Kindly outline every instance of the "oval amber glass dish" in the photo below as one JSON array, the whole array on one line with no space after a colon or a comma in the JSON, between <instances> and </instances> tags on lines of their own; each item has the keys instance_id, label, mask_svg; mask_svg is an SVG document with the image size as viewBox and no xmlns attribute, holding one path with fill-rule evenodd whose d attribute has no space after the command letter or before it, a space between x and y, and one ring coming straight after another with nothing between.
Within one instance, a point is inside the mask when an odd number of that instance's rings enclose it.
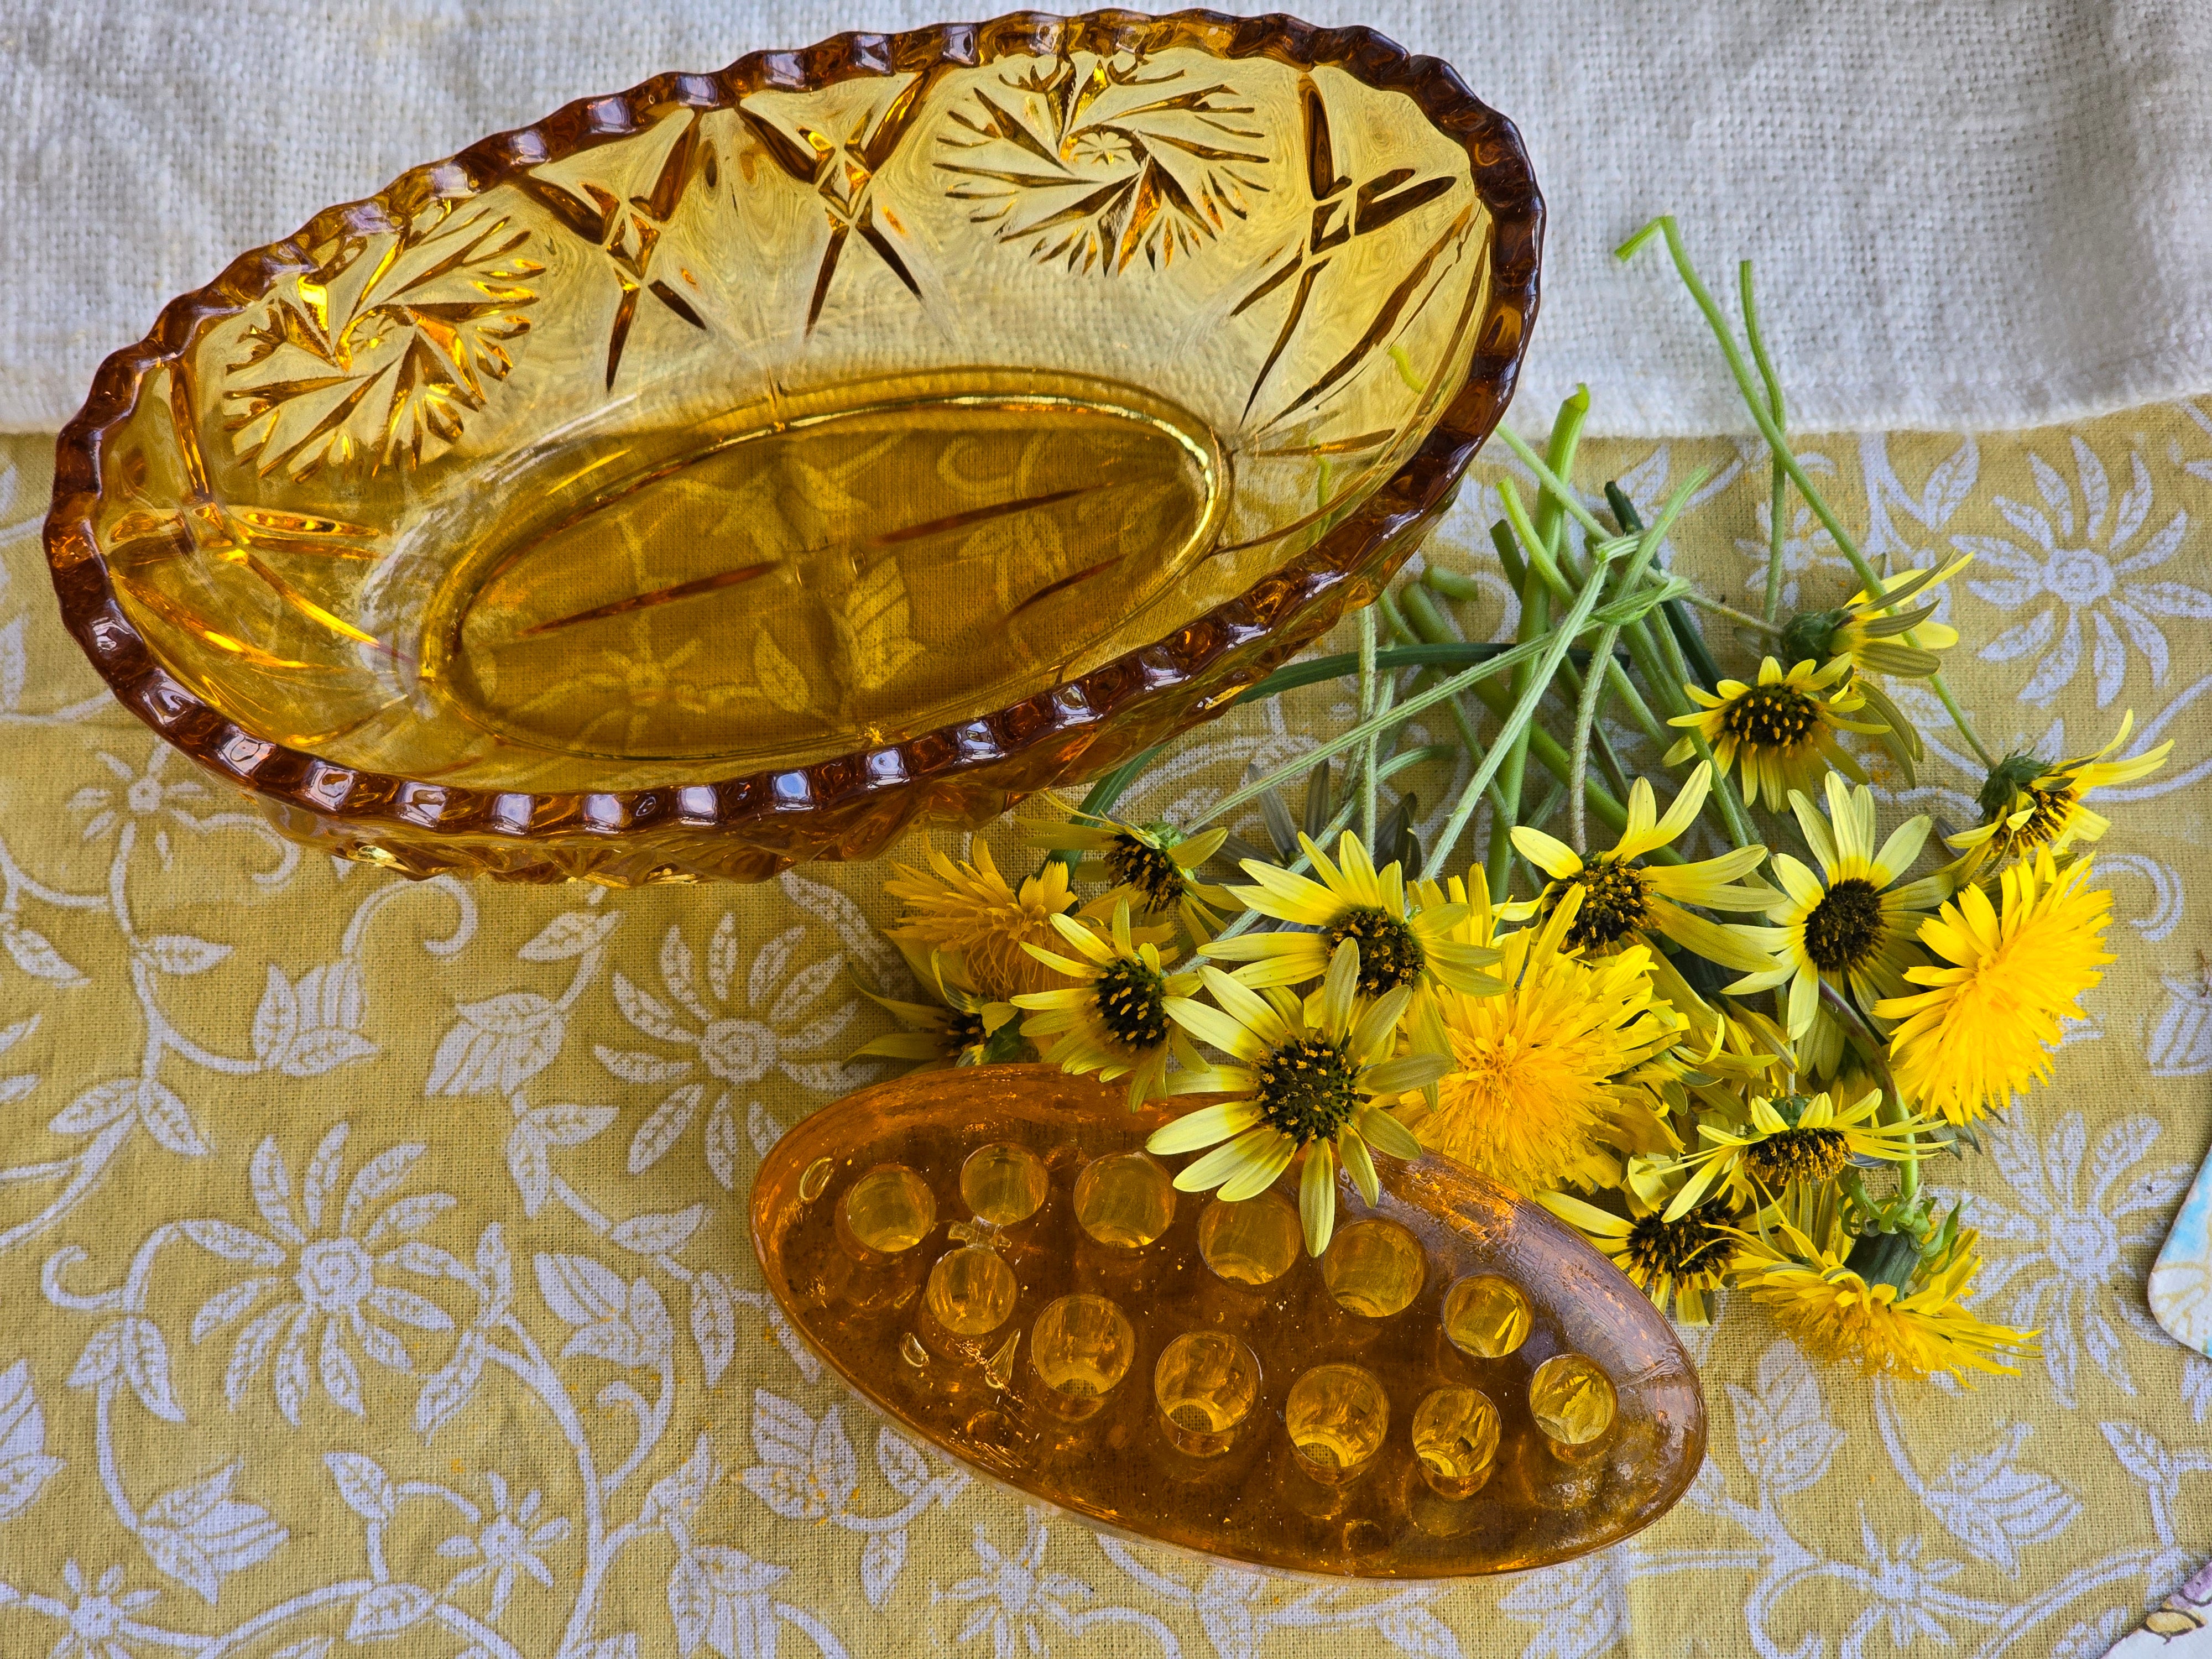
<instances>
[{"instance_id":1,"label":"oval amber glass dish","mask_svg":"<svg viewBox=\"0 0 2212 1659\"><path fill-rule=\"evenodd\" d=\"M850 35L577 103L324 214L167 307L150 337L109 359L61 443L46 549L67 623L122 702L301 839L416 875L450 869L538 880L758 879L800 859L867 857L919 815L981 823L1025 792L1099 771L1219 708L1376 587L1435 520L1508 399L1534 310L1542 208L1516 133L1444 67L1360 28L1322 31L1286 18L1113 12Z\"/></svg>"},{"instance_id":2,"label":"oval amber glass dish","mask_svg":"<svg viewBox=\"0 0 2212 1659\"><path fill-rule=\"evenodd\" d=\"M1136 1231L1100 1226L1147 1175L1165 1185L1180 1163L1138 1152L1149 1133L1202 1098L1126 1109L1126 1091L1035 1064L920 1073L852 1095L794 1125L763 1157L750 1198L753 1240L767 1285L804 1340L879 1408L988 1477L1117 1532L1266 1567L1338 1577L1433 1578L1542 1566L1620 1540L1653 1521L1686 1492L1705 1455L1705 1410L1692 1363L1648 1297L1564 1224L1492 1182L1437 1158L1408 1165L1379 1157L1380 1202L1370 1208L1340 1174L1340 1225L1318 1262L1304 1254L1293 1203L1297 1170L1237 1205L1188 1195ZM1038 1173L1011 1212L969 1176L980 1156ZM988 1285L947 1315L948 1285ZM850 1210L900 1220L858 1229L839 1218Z\"/></svg>"}]
</instances>

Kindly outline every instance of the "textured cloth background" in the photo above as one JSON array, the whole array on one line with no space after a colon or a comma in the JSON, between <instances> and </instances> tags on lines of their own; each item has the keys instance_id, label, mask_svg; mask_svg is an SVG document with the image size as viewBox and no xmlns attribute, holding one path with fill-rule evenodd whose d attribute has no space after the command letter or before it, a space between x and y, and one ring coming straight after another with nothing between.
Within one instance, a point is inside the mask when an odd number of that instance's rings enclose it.
<instances>
[{"instance_id":1,"label":"textured cloth background","mask_svg":"<svg viewBox=\"0 0 2212 1659\"><path fill-rule=\"evenodd\" d=\"M2043 1357L1967 1393L1814 1368L1752 1305L1729 1301L1716 1329L1688 1333L1711 1411L1711 1457L1686 1501L1638 1539L1579 1562L1506 1580L1411 1587L1304 1583L1107 1540L978 1483L879 1420L789 1340L759 1289L742 1210L760 1152L787 1125L866 1078L841 1060L884 1024L852 977L889 974L882 866L809 866L761 887L532 890L396 878L289 848L120 710L55 622L38 542L50 441L0 441L0 1656L211 1659L636 1659L956 1654L969 1659L1595 1659L1605 1654L2092 1659L2199 1564L2212 1537L2212 1363L2165 1338L2144 1310L2144 1272L2207 1139L2212 994L2203 952L2212 853L2212 416L2188 403L2027 434L1808 439L1802 453L1874 557L1912 565L1977 553L1950 595L1954 684L1989 740L2070 754L2099 746L2132 706L2139 744L2177 741L2165 770L2102 799L2116 963L2068 1033L2055 1083L1986 1133L1991 1155L1931 1170L1939 1189L1965 1185L1990 1261L1978 1307L2043 1334ZM1765 556L1765 456L1712 439L1586 445L1579 476L1655 502L1695 466L1713 471L1676 539L1717 591L1738 598ZM1194 732L1132 801L1138 812L1184 815L1255 763L1272 768L1350 715L1319 690ZM1966 821L1978 778L1921 702L1933 750L1922 782L1884 805ZM1803 518L1785 527L1792 605L1830 602L1846 574L1826 538ZM1456 568L1487 570L1488 492L1470 488L1431 550ZM1462 613L1476 638L1510 629L1495 586ZM1420 781L1426 836L1452 781ZM1662 772L1652 750L1624 738L1632 770Z\"/></svg>"},{"instance_id":2,"label":"textured cloth background","mask_svg":"<svg viewBox=\"0 0 2212 1659\"><path fill-rule=\"evenodd\" d=\"M1542 311L1518 420L1536 424L1578 380L1603 388L1602 429L1646 434L1747 430L1743 415L1662 257L1620 271L1606 252L1655 212L1680 214L1710 283L1732 294L1737 258L1759 258L1763 302L1801 429L2010 428L2198 392L2212 379L2212 7L2161 0L1720 0L1653 6L1602 0L1376 0L1310 12L1317 23L1362 22L1455 64L1475 92L1520 123L1553 211ZM143 335L167 297L210 280L234 253L288 234L322 205L370 193L404 167L663 70L716 68L752 48L801 46L841 28L907 27L942 19L944 0L73 0L68 4L0 3L0 222L11 228L0 293L0 430L52 430L76 410L100 358Z\"/></svg>"}]
</instances>

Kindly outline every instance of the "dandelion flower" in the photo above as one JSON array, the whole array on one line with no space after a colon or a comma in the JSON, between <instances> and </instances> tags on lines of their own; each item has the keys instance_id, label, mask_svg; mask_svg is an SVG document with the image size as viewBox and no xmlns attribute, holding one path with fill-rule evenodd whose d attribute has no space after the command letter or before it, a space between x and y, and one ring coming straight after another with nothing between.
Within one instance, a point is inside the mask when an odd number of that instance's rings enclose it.
<instances>
[{"instance_id":1,"label":"dandelion flower","mask_svg":"<svg viewBox=\"0 0 2212 1659\"><path fill-rule=\"evenodd\" d=\"M1318 1257L1333 1236L1336 1206L1335 1164L1340 1158L1367 1202L1375 1203L1379 1189L1369 1146L1407 1160L1421 1156L1421 1146L1374 1098L1419 1089L1435 1079L1446 1062L1437 1054L1392 1055L1412 990L1403 985L1371 1001L1359 997L1359 946L1349 939L1336 947L1321 988L1302 1002L1279 985L1255 990L1209 964L1199 970L1218 1007L1179 996L1166 1000L1168 1016L1191 1035L1231 1055L1229 1065L1178 1074L1171 1087L1175 1093L1225 1092L1239 1097L1195 1110L1153 1133L1147 1150L1164 1155L1211 1149L1177 1174L1174 1185L1184 1191L1218 1189L1225 1201L1247 1200L1268 1188L1303 1151L1300 1205L1308 1249Z\"/></svg>"},{"instance_id":2,"label":"dandelion flower","mask_svg":"<svg viewBox=\"0 0 2212 1659\"><path fill-rule=\"evenodd\" d=\"M1401 988L1432 990L1439 986L1475 995L1496 988L1497 981L1480 970L1498 960L1496 951L1455 940L1453 928L1467 915L1465 906L1410 904L1401 866L1395 861L1378 872L1356 836L1346 831L1340 838L1335 863L1304 834L1298 842L1316 872L1317 881L1248 859L1243 866L1257 884L1228 890L1256 913L1299 927L1292 930L1248 934L1205 944L1201 955L1252 964L1237 972L1249 988L1302 983L1322 976L1342 943L1358 945L1361 994L1376 997Z\"/></svg>"},{"instance_id":3,"label":"dandelion flower","mask_svg":"<svg viewBox=\"0 0 2212 1659\"><path fill-rule=\"evenodd\" d=\"M1577 1228L1592 1245L1607 1256L1664 1313L1671 1305L1675 1317L1686 1325L1709 1323L1711 1311L1707 1298L1722 1286L1744 1249L1738 1212L1723 1199L1709 1199L1671 1219L1667 1217L1662 1172L1646 1169L1644 1180L1632 1182L1623 1194L1631 1214L1623 1217L1562 1192L1543 1192L1539 1200L1548 1211Z\"/></svg>"},{"instance_id":4,"label":"dandelion flower","mask_svg":"<svg viewBox=\"0 0 2212 1659\"><path fill-rule=\"evenodd\" d=\"M1775 854L1773 866L1785 895L1768 914L1783 965L1740 980L1729 990L1741 994L1788 983L1786 1025L1798 1045L1801 1068L1816 1076L1832 1073L1843 1057L1843 1030L1820 1007L1821 983L1851 996L1863 1012L1907 990L1905 973L1921 959L1912 937L1926 915L1949 891L1948 878L1937 874L1899 886L1892 885L1917 860L1932 825L1925 815L1906 821L1875 848L1876 809L1871 789L1850 787L1832 773L1826 778L1827 817L1802 794L1792 791L1790 802L1821 873L1787 854Z\"/></svg>"},{"instance_id":5,"label":"dandelion flower","mask_svg":"<svg viewBox=\"0 0 2212 1659\"><path fill-rule=\"evenodd\" d=\"M1193 941L1208 939L1221 927L1221 911L1235 902L1225 890L1198 881L1194 872L1218 853L1229 834L1225 826L1187 837L1165 822L1138 826L1077 810L1076 821L1030 825L1023 836L1030 844L1085 855L1075 869L1078 878L1110 882L1107 902L1126 897L1140 914L1174 914Z\"/></svg>"},{"instance_id":6,"label":"dandelion flower","mask_svg":"<svg viewBox=\"0 0 2212 1659\"><path fill-rule=\"evenodd\" d=\"M1941 962L1905 970L1905 979L1930 989L1877 1004L1875 1013L1899 1021L1891 1041L1891 1066L1902 1095L1956 1124L2005 1107L2032 1082L2050 1078L2062 1018L2082 1018L2077 995L2100 982L2102 967L2116 960L2101 948L2111 902L2109 892L2087 887L2092 861L2084 859L2060 872L2048 849L2039 849L2033 866L2023 862L2002 872L1996 903L1979 885L1968 887L1919 928L1919 939Z\"/></svg>"},{"instance_id":7,"label":"dandelion flower","mask_svg":"<svg viewBox=\"0 0 2212 1659\"><path fill-rule=\"evenodd\" d=\"M896 878L884 883L884 890L907 908L888 936L934 950L958 954L975 988L989 999L1001 1001L1017 993L1045 990L1057 982L1051 971L1022 949L1029 942L1052 947L1060 940L1050 919L1075 906L1066 865L1049 861L1039 874L1023 879L1018 893L998 871L987 845L976 841L973 863L957 862L933 848L928 857L933 877L901 865Z\"/></svg>"},{"instance_id":8,"label":"dandelion flower","mask_svg":"<svg viewBox=\"0 0 2212 1659\"><path fill-rule=\"evenodd\" d=\"M2016 1374L2006 1360L2033 1351L2034 1333L1987 1323L1964 1306L1981 1266L1972 1231L1960 1231L1955 1209L1927 1251L1906 1234L1872 1234L1848 1243L1838 1228L1820 1245L1792 1226L1781 1227L1790 1252L1761 1237L1746 1239L1737 1284L1769 1310L1778 1325L1805 1352L1820 1359L1852 1362L1869 1374L1926 1377L1942 1371L1964 1382L1967 1373Z\"/></svg>"},{"instance_id":9,"label":"dandelion flower","mask_svg":"<svg viewBox=\"0 0 2212 1659\"><path fill-rule=\"evenodd\" d=\"M1879 1088L1863 1092L1850 1106L1838 1108L1832 1093L1752 1098L1748 1124L1738 1128L1701 1120L1698 1129L1705 1147L1684 1161L1697 1169L1668 1206L1668 1219L1678 1218L1710 1190L1756 1205L1784 1194L1793 1186L1826 1183L1860 1160L1899 1161L1911 1156L1915 1133L1931 1126L1911 1117L1886 1123L1880 1117L1884 1095Z\"/></svg>"},{"instance_id":10,"label":"dandelion flower","mask_svg":"<svg viewBox=\"0 0 2212 1659\"><path fill-rule=\"evenodd\" d=\"M2110 821L2084 805L2083 797L2094 789L2133 781L2157 769L2174 747L2170 740L2142 755L2112 762L2104 758L2125 741L2132 727L2132 711L2127 712L2115 737L2092 755L2049 763L2021 752L2009 755L1991 769L1977 799L1984 823L1949 838L1951 846L1966 855L1964 874L1970 880L1986 867L2045 848L2061 855L2075 842L2093 842L2101 838Z\"/></svg>"},{"instance_id":11,"label":"dandelion flower","mask_svg":"<svg viewBox=\"0 0 2212 1659\"><path fill-rule=\"evenodd\" d=\"M1019 1011L1009 1003L986 999L972 986L959 956L934 951L923 953L909 941L893 939L918 984L937 994L936 1004L913 1003L885 998L862 986L863 994L892 1013L906 1029L878 1036L854 1052L851 1059L881 1058L909 1062L909 1069L919 1072L981 1064L1002 1030L1018 1019Z\"/></svg>"},{"instance_id":12,"label":"dandelion flower","mask_svg":"<svg viewBox=\"0 0 2212 1659\"><path fill-rule=\"evenodd\" d=\"M1767 857L1764 848L1738 848L1709 860L1676 865L1646 864L1647 855L1671 844L1694 822L1709 791L1712 769L1702 761L1687 778L1663 818L1656 815L1655 793L1649 781L1638 777L1631 787L1626 828L1612 850L1584 859L1563 842L1535 829L1516 826L1511 832L1515 847L1552 880L1534 900L1498 908L1503 919L1518 921L1551 914L1570 886L1582 889L1582 905L1564 943L1594 956L1641 944L1660 955L1655 935L1662 935L1707 959L1740 973L1769 970L1777 964L1745 934L1686 911L1684 904L1723 910L1763 912L1781 896L1763 884L1740 883Z\"/></svg>"},{"instance_id":13,"label":"dandelion flower","mask_svg":"<svg viewBox=\"0 0 2212 1659\"><path fill-rule=\"evenodd\" d=\"M1443 1029L1450 1049L1449 1067L1436 1084L1436 1103L1413 1126L1421 1143L1523 1193L1536 1193L1573 1176L1631 1100L1618 1079L1675 1042L1679 1029L1656 1002L1644 948L1632 947L1585 963L1565 945L1583 904L1583 889L1570 885L1542 927L1516 931L1500 940L1500 994L1477 997L1450 992L1439 1000ZM1493 924L1480 871L1469 878L1477 896L1465 931L1488 947ZM1454 878L1453 898L1462 904L1468 888Z\"/></svg>"},{"instance_id":14,"label":"dandelion flower","mask_svg":"<svg viewBox=\"0 0 2212 1659\"><path fill-rule=\"evenodd\" d=\"M1841 717L1864 706L1862 696L1850 680L1850 664L1840 659L1816 670L1812 660L1800 661L1786 673L1771 657L1764 659L1756 685L1734 680L1722 680L1717 696L1693 684L1684 688L1702 711L1673 718L1669 724L1689 727L1710 743L1722 776L1740 763L1746 800L1755 805L1762 797L1778 807L1791 788L1811 789L1826 769L1838 769L1856 781L1866 781L1860 767L1837 743L1837 732L1879 733L1879 724L1850 721ZM1693 739L1686 736L1667 752L1665 762L1676 764L1695 752Z\"/></svg>"},{"instance_id":15,"label":"dandelion flower","mask_svg":"<svg viewBox=\"0 0 2212 1659\"><path fill-rule=\"evenodd\" d=\"M1164 964L1174 959L1176 950L1133 938L1127 898L1116 901L1108 936L1083 921L1064 915L1053 916L1051 924L1079 955L1073 958L1030 945L1024 947L1042 962L1075 983L1059 989L1017 994L1014 1005L1026 1011L1023 1034L1036 1041L1048 1060L1072 1074L1097 1073L1103 1081L1129 1078L1127 1103L1132 1111L1164 1091L1174 1030L1165 1006L1168 997L1190 998L1200 983L1195 973L1168 974Z\"/></svg>"}]
</instances>

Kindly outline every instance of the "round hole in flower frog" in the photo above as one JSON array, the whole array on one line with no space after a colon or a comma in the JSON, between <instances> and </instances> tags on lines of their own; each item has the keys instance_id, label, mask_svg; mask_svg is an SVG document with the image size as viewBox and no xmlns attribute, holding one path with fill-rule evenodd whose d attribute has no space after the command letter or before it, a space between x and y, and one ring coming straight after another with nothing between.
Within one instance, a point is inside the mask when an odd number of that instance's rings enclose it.
<instances>
[{"instance_id":1,"label":"round hole in flower frog","mask_svg":"<svg viewBox=\"0 0 2212 1659\"><path fill-rule=\"evenodd\" d=\"M957 1336L975 1337L995 1332L1012 1315L1020 1290L1014 1273L992 1248L979 1243L949 1251L933 1264L923 1294L929 1313L949 1332Z\"/></svg>"},{"instance_id":2,"label":"round hole in flower frog","mask_svg":"<svg viewBox=\"0 0 2212 1659\"><path fill-rule=\"evenodd\" d=\"M917 1172L905 1165L890 1164L876 1166L859 1177L848 1190L837 1211L838 1231L863 1250L894 1256L915 1247L930 1231L935 1222L935 1200L927 1184Z\"/></svg>"},{"instance_id":3,"label":"round hole in flower frog","mask_svg":"<svg viewBox=\"0 0 2212 1659\"><path fill-rule=\"evenodd\" d=\"M1134 1249L1148 1245L1167 1231L1175 1213L1176 1194L1170 1178L1159 1164L1141 1152L1100 1157L1085 1166L1078 1178L1073 1198L1079 1223L1091 1238L1103 1244Z\"/></svg>"},{"instance_id":4,"label":"round hole in flower frog","mask_svg":"<svg viewBox=\"0 0 2212 1659\"><path fill-rule=\"evenodd\" d=\"M1533 1321L1528 1299L1510 1280L1493 1273L1478 1273L1457 1279L1445 1294L1442 1324L1449 1339L1463 1352L1477 1358L1500 1358L1514 1353L1528 1338Z\"/></svg>"},{"instance_id":5,"label":"round hole in flower frog","mask_svg":"<svg viewBox=\"0 0 2212 1659\"><path fill-rule=\"evenodd\" d=\"M1617 1394L1612 1382L1591 1359L1577 1352L1557 1354L1538 1367L1529 1384L1529 1406L1536 1425L1559 1455L1572 1456L1595 1446L1613 1425L1617 1412Z\"/></svg>"},{"instance_id":6,"label":"round hole in flower frog","mask_svg":"<svg viewBox=\"0 0 2212 1659\"><path fill-rule=\"evenodd\" d=\"M1294 1207L1281 1194L1267 1192L1237 1202L1215 1199L1201 1215L1198 1231L1200 1252L1207 1267L1222 1279L1246 1285L1265 1285L1280 1278L1296 1264L1302 1247L1299 1219Z\"/></svg>"},{"instance_id":7,"label":"round hole in flower frog","mask_svg":"<svg viewBox=\"0 0 2212 1659\"><path fill-rule=\"evenodd\" d=\"M977 1218L997 1227L1012 1226L1027 1219L1042 1206L1049 1189L1049 1175L1044 1162L1028 1148L1014 1143L1000 1142L976 1148L963 1163L960 1176L961 1197Z\"/></svg>"},{"instance_id":8,"label":"round hole in flower frog","mask_svg":"<svg viewBox=\"0 0 2212 1659\"><path fill-rule=\"evenodd\" d=\"M1322 1260L1322 1277L1334 1299L1348 1312L1368 1318L1383 1318L1400 1313L1419 1296L1425 1275L1421 1244L1407 1229L1390 1220L1372 1218L1357 1221L1338 1231Z\"/></svg>"}]
</instances>

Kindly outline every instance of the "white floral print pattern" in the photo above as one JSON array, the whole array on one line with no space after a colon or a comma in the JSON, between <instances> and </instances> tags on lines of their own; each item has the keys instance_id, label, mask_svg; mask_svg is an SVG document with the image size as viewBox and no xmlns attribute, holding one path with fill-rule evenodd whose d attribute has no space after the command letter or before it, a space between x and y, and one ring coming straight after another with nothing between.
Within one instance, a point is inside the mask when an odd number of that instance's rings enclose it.
<instances>
[{"instance_id":1,"label":"white floral print pattern","mask_svg":"<svg viewBox=\"0 0 2212 1659\"><path fill-rule=\"evenodd\" d=\"M758 1157L787 1123L872 1075L842 1060L878 1027L859 988L896 989L876 869L818 865L753 889L532 890L422 883L301 854L113 705L52 618L36 534L50 445L0 441L0 722L14 762L0 799L0 1654L236 1659L651 1659L927 1652L1007 1659L1528 1655L1564 1659L1674 1649L1806 1659L1917 1651L2090 1656L2100 1638L2196 1565L2212 1371L2141 1319L2143 1267L2171 1203L2209 1054L2196 891L2212 859L2171 830L2212 787L2212 638L2190 612L2212 568L2187 532L2161 561L2138 564L2176 518L2212 515L2203 433L2185 413L2154 410L2181 447L2138 436L2143 416L2082 428L2112 498L2093 528L2094 477L2065 435L1875 434L1806 447L1844 518L1890 567L1933 562L1966 537L2006 544L1953 585L1954 682L1992 738L2108 732L2123 701L2176 757L2111 809L2117 964L2060 1058L2060 1088L2022 1111L1964 1195L1992 1255L1981 1305L2045 1326L2045 1358L1961 1397L1815 1368L1743 1306L1693 1340L1711 1410L1711 1457L1677 1512L1614 1551L1506 1582L1399 1585L1297 1581L1103 1536L1027 1509L859 1404L798 1341L761 1288L745 1240L744 1198ZM1707 495L1667 552L1740 592L1765 556L1765 458L1738 442L1586 443L1584 483L1615 477L1642 503L1705 465ZM1323 689L1234 712L1184 741L1129 806L1174 814L1306 746L1341 693ZM1790 507L1789 602L1832 604L1850 580L1824 534ZM1966 812L1979 780L1934 713L1915 810ZM1474 487L1430 551L1464 569L1487 544ZM2049 640L2001 662L1972 651L2049 613ZM2124 652L2120 692L2099 711L2100 616ZM2075 618L2081 665L2046 696L2039 677ZM1443 778L1419 781L1416 833L1432 837L1449 798ZM2075 551L2110 567L2110 592L2067 586ZM2138 453L2152 483L2139 525L2120 534ZM1488 599L1462 612L1472 638L1511 618ZM2072 523L2036 483L2031 453L2050 464ZM2164 638L2158 657L2115 605L2136 609Z\"/></svg>"},{"instance_id":2,"label":"white floral print pattern","mask_svg":"<svg viewBox=\"0 0 2212 1659\"><path fill-rule=\"evenodd\" d=\"M2134 1115L2107 1125L2091 1149L2084 1114L2069 1111L2041 1139L2014 1122L1994 1123L1987 1137L1990 1155L2010 1189L2008 1199L1976 1198L1971 1211L1990 1260L1980 1293L2016 1328L2041 1329L2044 1361L2056 1398L2073 1406L2084 1355L2122 1393L2136 1392L2115 1319L2148 1337L2156 1328L2141 1299L2150 1260L2190 1172L2185 1165L2145 1164L2162 1131L2156 1119Z\"/></svg>"},{"instance_id":3,"label":"white floral print pattern","mask_svg":"<svg viewBox=\"0 0 2212 1659\"><path fill-rule=\"evenodd\" d=\"M2182 580L2142 578L2169 562L2182 546L2190 523L2186 509L2177 508L2151 532L2153 479L2139 451L2129 451L2129 483L2116 502L2106 466L2079 434L2070 440L2073 480L2032 450L2027 458L2043 503L2041 507L1996 496L1994 507L2029 544L2001 537L1958 534L1950 538L1959 550L1976 555L1984 571L1969 580L1971 592L2005 611L2033 610L2034 615L1998 633L1979 647L1984 659L2005 663L2041 653L2020 696L2024 702L2047 703L2072 682L2087 654L2100 709L2116 700L2126 677L2129 645L2145 658L2154 687L2164 686L2172 657L2162 620L2212 620L2212 592Z\"/></svg>"}]
</instances>

